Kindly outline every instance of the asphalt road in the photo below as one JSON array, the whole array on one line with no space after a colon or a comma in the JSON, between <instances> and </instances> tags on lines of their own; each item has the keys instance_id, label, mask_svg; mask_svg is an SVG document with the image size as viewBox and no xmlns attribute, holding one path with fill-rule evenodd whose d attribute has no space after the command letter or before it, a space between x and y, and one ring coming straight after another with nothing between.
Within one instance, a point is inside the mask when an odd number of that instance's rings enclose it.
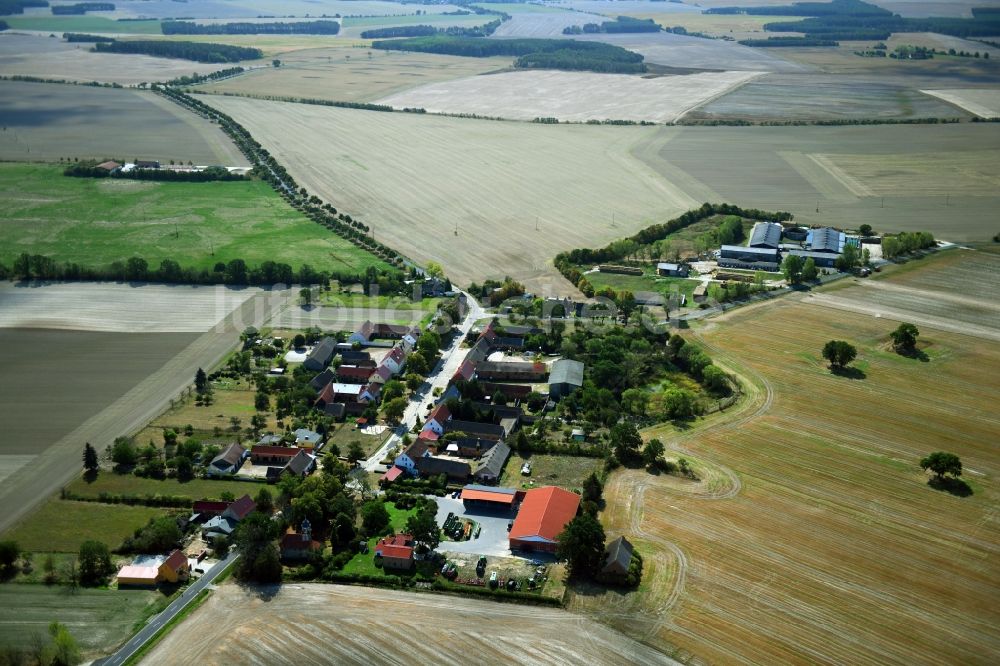
<instances>
[{"instance_id":1,"label":"asphalt road","mask_svg":"<svg viewBox=\"0 0 1000 666\"><path fill-rule=\"evenodd\" d=\"M94 666L119 666L124 663L156 634L163 626L169 622L192 601L200 592L208 587L226 568L230 564L238 558L238 553L233 549L226 558L218 563L193 583L163 611L150 620L147 624L113 655L94 662Z\"/></svg>"},{"instance_id":2,"label":"asphalt road","mask_svg":"<svg viewBox=\"0 0 1000 666\"><path fill-rule=\"evenodd\" d=\"M293 299L294 289L263 291L246 301L214 327L200 336L161 368L150 375L116 401L45 450L0 486L0 506L5 508L0 514L0 533L9 529L38 505L82 472L82 450L84 442L90 442L100 451L112 443L115 437L136 432L167 408L171 399L192 383L197 367L210 368L222 360L238 343L240 334L248 325L260 326Z\"/></svg>"},{"instance_id":3,"label":"asphalt road","mask_svg":"<svg viewBox=\"0 0 1000 666\"><path fill-rule=\"evenodd\" d=\"M467 350L461 347L462 342L477 320L485 316L485 311L471 295L466 294L469 310L466 317L459 326L459 331L454 337L450 346L443 351L442 357L428 376L427 380L419 390L414 393L405 411L401 423L383 445L369 458L361 463L361 467L367 472L376 471L388 451L399 444L402 438L414 425L418 416L423 416L424 411L435 402L434 392L435 388L445 389L467 354Z\"/></svg>"}]
</instances>

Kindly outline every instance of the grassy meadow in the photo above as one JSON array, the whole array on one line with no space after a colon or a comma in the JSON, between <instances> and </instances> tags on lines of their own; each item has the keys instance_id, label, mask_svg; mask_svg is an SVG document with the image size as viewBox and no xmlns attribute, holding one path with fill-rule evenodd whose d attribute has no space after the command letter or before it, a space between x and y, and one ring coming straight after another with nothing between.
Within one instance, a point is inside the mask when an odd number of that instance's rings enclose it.
<instances>
[{"instance_id":1,"label":"grassy meadow","mask_svg":"<svg viewBox=\"0 0 1000 666\"><path fill-rule=\"evenodd\" d=\"M229 492L238 498L244 494L256 495L264 486L260 483L235 481L223 481L197 478L184 482L173 479L157 479L140 477L130 474L119 474L106 471L100 473L94 481L87 481L81 477L67 484L67 491L82 497L97 498L103 493L118 495L154 495L187 497L193 500L206 499L220 499L222 493Z\"/></svg>"},{"instance_id":2,"label":"grassy meadow","mask_svg":"<svg viewBox=\"0 0 1000 666\"><path fill-rule=\"evenodd\" d=\"M179 183L65 177L57 165L1 164L0 169L0 196L6 201L4 226L0 227L0 262L10 265L21 252L46 254L59 262L75 262L83 265L102 266L134 256L142 256L154 268L164 259L174 259L183 266L210 269L217 263L242 258L251 266L267 260L289 263L294 269L306 263L319 270L359 272L372 265L384 265L374 257L309 220L289 206L263 181L239 182Z\"/></svg>"},{"instance_id":3,"label":"grassy meadow","mask_svg":"<svg viewBox=\"0 0 1000 666\"><path fill-rule=\"evenodd\" d=\"M4 538L16 541L22 550L34 552L76 552L83 541L95 539L104 543L111 549L117 548L127 536L131 536L136 529L146 524L150 518L163 515L167 510L142 506L114 505L52 498L12 529L4 534Z\"/></svg>"}]
</instances>

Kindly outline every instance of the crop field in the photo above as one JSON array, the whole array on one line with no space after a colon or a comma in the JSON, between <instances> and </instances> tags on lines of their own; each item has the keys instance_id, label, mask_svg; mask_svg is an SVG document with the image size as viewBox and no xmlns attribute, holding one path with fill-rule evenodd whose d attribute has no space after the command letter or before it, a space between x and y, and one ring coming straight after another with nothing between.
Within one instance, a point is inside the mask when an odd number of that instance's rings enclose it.
<instances>
[{"instance_id":1,"label":"crop field","mask_svg":"<svg viewBox=\"0 0 1000 666\"><path fill-rule=\"evenodd\" d=\"M760 74L753 72L709 72L678 76L644 77L624 75L546 71L517 71L489 76L478 76L427 85L384 98L379 102L396 108L417 107L436 113L472 114L526 120L542 117L555 117L562 121L581 122L589 120L617 119L666 123L675 121L690 110L747 82Z\"/></svg>"},{"instance_id":2,"label":"crop field","mask_svg":"<svg viewBox=\"0 0 1000 666\"><path fill-rule=\"evenodd\" d=\"M150 92L42 83L0 81L0 155L0 159L7 161L56 161L60 158L100 159L116 154L125 158L189 161L199 164L220 164L228 166L247 166L247 162L224 133L215 125Z\"/></svg>"},{"instance_id":3,"label":"crop field","mask_svg":"<svg viewBox=\"0 0 1000 666\"><path fill-rule=\"evenodd\" d=\"M64 32L84 32L90 34L141 35L162 35L160 20L119 22L106 16L92 15L73 15L27 14L22 16L12 16L5 19L12 29L22 31L35 31L39 33L52 33L60 35Z\"/></svg>"},{"instance_id":4,"label":"crop field","mask_svg":"<svg viewBox=\"0 0 1000 666\"><path fill-rule=\"evenodd\" d=\"M602 607L612 623L677 654L708 662L856 663L988 663L1000 647L1000 615L992 602L1000 531L995 520L1000 459L993 444L1000 436L1000 424L989 407L1000 398L1000 389L992 378L1000 368L1000 346L979 338L919 324L926 362L899 356L888 346L888 333L897 322L874 316L814 307L793 296L731 313L706 325L692 335L721 365L741 376L747 388L746 402L684 433L666 425L644 433L664 439L670 456L691 455L700 477L716 479L707 486L637 472L615 473L605 495L609 505L608 528L633 534L667 557L674 569L663 597L636 607L624 606L620 616ZM901 287L945 281L927 290L926 299L946 299L952 286L967 295L982 287L975 272L952 276L955 250L878 281ZM972 496L959 497L931 489L917 463L927 452L942 449L961 455ZM851 340L859 349L854 376L834 376L819 355L822 344L832 338ZM852 286L831 291L865 302L876 289ZM586 598L570 608L589 609ZM949 575L939 575L944 562Z\"/></svg>"},{"instance_id":5,"label":"crop field","mask_svg":"<svg viewBox=\"0 0 1000 666\"><path fill-rule=\"evenodd\" d=\"M296 212L263 181L187 183L65 177L56 166L0 164L0 191L7 202L0 239L0 260L9 266L17 255L26 251L88 266L105 266L139 254L155 269L163 259L172 259L186 267L211 269L216 263L241 258L251 267L267 260L289 263L295 269L306 263L319 270L359 273L370 265L385 266L378 259ZM77 213L67 219L68 209Z\"/></svg>"},{"instance_id":6,"label":"crop field","mask_svg":"<svg viewBox=\"0 0 1000 666\"><path fill-rule=\"evenodd\" d=\"M922 90L926 94L946 101L956 105L980 117L987 118L1000 117L1000 90L994 89L942 89L938 90Z\"/></svg>"},{"instance_id":7,"label":"crop field","mask_svg":"<svg viewBox=\"0 0 1000 666\"><path fill-rule=\"evenodd\" d=\"M393 51L334 48L330 49L307 49L283 55L281 67L259 69L232 79L198 86L198 90L254 96L280 96L354 102L370 102L414 87L508 69L514 59L505 57L473 58Z\"/></svg>"},{"instance_id":8,"label":"crop field","mask_svg":"<svg viewBox=\"0 0 1000 666\"><path fill-rule=\"evenodd\" d=\"M150 665L184 663L221 664L235 661L275 664L369 663L374 648L380 661L395 663L419 661L449 665L469 663L469 649L475 649L476 659L495 664L520 664L529 661L538 662L668 664L672 661L638 642L562 610L455 597L333 585L301 584L281 587L275 594L262 594L230 584L221 586L207 601L148 654L143 662ZM297 641L294 652L287 649L288 641L306 634L309 641ZM585 640L579 640L582 623L588 623ZM240 641L223 639L239 634Z\"/></svg>"},{"instance_id":9,"label":"crop field","mask_svg":"<svg viewBox=\"0 0 1000 666\"><path fill-rule=\"evenodd\" d=\"M281 160L302 185L372 226L377 238L419 261L443 261L450 277L461 285L488 276L503 278L504 273L533 283L530 288L542 294L553 273L549 261L560 249L601 244L693 206L696 201L628 156L634 143L647 141L653 129L642 127L551 126L361 111L211 96L204 101L235 117ZM496 234L486 243L484 233Z\"/></svg>"},{"instance_id":10,"label":"crop field","mask_svg":"<svg viewBox=\"0 0 1000 666\"><path fill-rule=\"evenodd\" d=\"M52 498L26 519L5 533L4 538L16 541L22 549L34 552L76 552L83 541L91 539L103 542L110 548L117 548L126 537L131 536L136 529L146 524L150 518L163 515L167 510L152 507L104 504L94 502L74 501Z\"/></svg>"},{"instance_id":11,"label":"crop field","mask_svg":"<svg viewBox=\"0 0 1000 666\"><path fill-rule=\"evenodd\" d=\"M43 638L43 644L49 640L48 627L53 620L65 625L81 647L85 658L94 658L108 654L130 636L133 625L147 613L150 605L163 598L159 592L143 590L109 590L81 588L71 591L66 586L49 586L38 584L0 584L0 646L7 645L30 650L35 634ZM35 558L35 568L41 568L41 559Z\"/></svg>"}]
</instances>

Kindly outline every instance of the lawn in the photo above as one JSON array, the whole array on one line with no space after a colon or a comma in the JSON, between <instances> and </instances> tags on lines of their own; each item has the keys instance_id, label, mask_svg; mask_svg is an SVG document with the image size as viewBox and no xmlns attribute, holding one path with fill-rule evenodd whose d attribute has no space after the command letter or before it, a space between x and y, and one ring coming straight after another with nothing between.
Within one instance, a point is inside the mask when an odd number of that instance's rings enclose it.
<instances>
[{"instance_id":1,"label":"lawn","mask_svg":"<svg viewBox=\"0 0 1000 666\"><path fill-rule=\"evenodd\" d=\"M212 433L216 427L220 428L235 441L235 434L231 432L231 418L239 418L241 428L249 427L251 418L257 413L254 407L255 391L241 387L223 388L213 384L213 402L209 405L197 405L193 397L188 397L176 402L174 406L151 422L151 427L182 429L190 424L197 431L204 433ZM275 429L274 411L266 412L268 419L267 428ZM158 444L162 444L162 436L153 439Z\"/></svg>"},{"instance_id":2,"label":"lawn","mask_svg":"<svg viewBox=\"0 0 1000 666\"><path fill-rule=\"evenodd\" d=\"M358 553L346 564L342 572L346 574L363 575L387 575L384 570L374 565L374 550L379 537L373 537L368 540L369 553ZM414 515L415 509L402 510L396 507L394 503L388 502L385 504L390 516L390 525L394 533L401 531L410 516ZM388 574L397 575L402 572L392 572Z\"/></svg>"},{"instance_id":3,"label":"lawn","mask_svg":"<svg viewBox=\"0 0 1000 666\"><path fill-rule=\"evenodd\" d=\"M513 452L506 464L500 485L515 488L527 488L554 485L575 491L581 488L584 480L593 472L601 468L602 460L597 458L540 454L527 455L523 457ZM521 467L526 460L530 460L532 464L531 476L521 475Z\"/></svg>"},{"instance_id":4,"label":"lawn","mask_svg":"<svg viewBox=\"0 0 1000 666\"><path fill-rule=\"evenodd\" d=\"M647 292L657 292L668 295L675 285L679 293L687 296L689 303L693 292L700 282L699 280L670 277L660 277L649 274L640 276L609 273L588 273L585 278L598 290L605 287L610 287L617 291L629 290L635 293L642 291Z\"/></svg>"},{"instance_id":5,"label":"lawn","mask_svg":"<svg viewBox=\"0 0 1000 666\"><path fill-rule=\"evenodd\" d=\"M223 492L229 492L238 498L244 494L256 495L264 485L259 483L235 481L224 481L208 479L195 479L185 482L181 482L175 479L160 480L110 472L101 472L95 481L89 483L81 477L71 482L67 487L68 491L79 496L96 498L102 493L121 495L154 495L187 497L193 500L202 499L219 499Z\"/></svg>"},{"instance_id":6,"label":"lawn","mask_svg":"<svg viewBox=\"0 0 1000 666\"><path fill-rule=\"evenodd\" d=\"M73 262L86 266L103 266L135 256L144 257L153 269L164 259L174 259L184 267L212 269L215 264L240 258L252 266L267 260L287 263L295 269L306 263L318 270L357 273L372 265L385 267L380 260L312 222L290 207L264 182L163 183L112 179L74 178L63 176L58 166L14 164L0 164L0 198L7 202L0 234L0 261L9 265L22 251L47 255L59 262ZM122 159L134 159L133 155L117 155Z\"/></svg>"},{"instance_id":7,"label":"lawn","mask_svg":"<svg viewBox=\"0 0 1000 666\"><path fill-rule=\"evenodd\" d=\"M384 295L372 296L356 293L345 293L337 291L325 291L320 293L319 304L328 307L333 306L354 309L369 309L382 311L389 310L435 312L442 298L424 298L418 301L414 301L402 296L390 296Z\"/></svg>"},{"instance_id":8,"label":"lawn","mask_svg":"<svg viewBox=\"0 0 1000 666\"><path fill-rule=\"evenodd\" d=\"M80 588L71 591L68 587L31 584L0 584L0 644L29 649L36 634L48 641L47 629L50 622L57 621L65 625L80 645L85 657L94 658L110 653L129 637L136 622L148 614L149 606L163 598L157 591L135 590L108 590Z\"/></svg>"},{"instance_id":9,"label":"lawn","mask_svg":"<svg viewBox=\"0 0 1000 666\"><path fill-rule=\"evenodd\" d=\"M159 20L125 21L120 21L98 16L40 16L4 17L12 30L28 30L50 32L60 35L64 32L97 33L111 33L153 35L163 36Z\"/></svg>"},{"instance_id":10,"label":"lawn","mask_svg":"<svg viewBox=\"0 0 1000 666\"><path fill-rule=\"evenodd\" d=\"M339 449L340 455L346 456L352 442L358 442L368 457L380 448L392 432L389 428L380 435L366 435L356 428L352 422L349 421L343 424L336 424L335 431L330 435L326 446L327 450L334 443Z\"/></svg>"},{"instance_id":11,"label":"lawn","mask_svg":"<svg viewBox=\"0 0 1000 666\"><path fill-rule=\"evenodd\" d=\"M82 542L91 539L99 540L113 549L118 547L126 537L131 536L136 529L146 524L149 519L167 513L164 509L139 506L114 505L91 502L72 501L52 498L2 537L16 541L23 550L34 552L76 552Z\"/></svg>"}]
</instances>

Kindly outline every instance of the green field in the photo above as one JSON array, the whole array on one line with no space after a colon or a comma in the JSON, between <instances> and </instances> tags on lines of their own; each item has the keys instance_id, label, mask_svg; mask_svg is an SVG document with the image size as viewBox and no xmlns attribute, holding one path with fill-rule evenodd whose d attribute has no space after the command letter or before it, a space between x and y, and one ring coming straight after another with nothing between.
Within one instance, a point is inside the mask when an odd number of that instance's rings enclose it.
<instances>
[{"instance_id":1,"label":"green field","mask_svg":"<svg viewBox=\"0 0 1000 666\"><path fill-rule=\"evenodd\" d=\"M609 287L618 291L629 290L634 293L642 291L649 292L669 293L672 285L677 285L678 293L686 295L690 299L693 292L699 283L699 280L681 278L659 277L648 274L640 276L606 273L588 273L585 278L598 290L605 287Z\"/></svg>"},{"instance_id":2,"label":"green field","mask_svg":"<svg viewBox=\"0 0 1000 666\"><path fill-rule=\"evenodd\" d=\"M287 205L264 181L240 182L174 183L64 177L57 166L0 164L0 199L6 201L0 233L0 262L10 265L21 252L45 254L60 262L74 262L86 266L101 266L140 255L155 269L163 259L174 259L184 267L211 269L216 263L241 258L252 266L267 260L286 263L295 268L307 263L317 270L356 273L371 265L386 266L378 259L312 222Z\"/></svg>"},{"instance_id":3,"label":"green field","mask_svg":"<svg viewBox=\"0 0 1000 666\"><path fill-rule=\"evenodd\" d=\"M159 20L128 21L123 22L97 16L44 16L5 17L11 29L20 30L46 31L58 34L65 32L103 33L158 35L162 34Z\"/></svg>"},{"instance_id":4,"label":"green field","mask_svg":"<svg viewBox=\"0 0 1000 666\"><path fill-rule=\"evenodd\" d=\"M194 479L183 483L174 479L160 480L140 477L129 474L118 474L111 472L102 472L95 481L89 483L82 478L76 479L67 486L68 491L80 496L97 498L101 493L125 495L154 495L187 497L193 500L202 499L219 499L222 492L229 492L238 498L244 494L256 495L263 486L261 483L202 479Z\"/></svg>"},{"instance_id":5,"label":"green field","mask_svg":"<svg viewBox=\"0 0 1000 666\"><path fill-rule=\"evenodd\" d=\"M76 552L83 541L97 539L112 548L117 548L127 536L131 536L136 529L146 524L150 518L163 515L167 510L140 506L114 505L91 502L70 501L52 498L2 537L16 541L22 550L33 552Z\"/></svg>"},{"instance_id":6,"label":"green field","mask_svg":"<svg viewBox=\"0 0 1000 666\"><path fill-rule=\"evenodd\" d=\"M163 597L159 592L142 590L106 590L79 588L72 591L64 586L50 586L31 584L0 584L0 646L8 645L29 650L36 634L48 641L47 629L50 622L58 621L66 626L82 648L85 657L94 657L109 653L128 638L136 622L146 616L150 605Z\"/></svg>"}]
</instances>

